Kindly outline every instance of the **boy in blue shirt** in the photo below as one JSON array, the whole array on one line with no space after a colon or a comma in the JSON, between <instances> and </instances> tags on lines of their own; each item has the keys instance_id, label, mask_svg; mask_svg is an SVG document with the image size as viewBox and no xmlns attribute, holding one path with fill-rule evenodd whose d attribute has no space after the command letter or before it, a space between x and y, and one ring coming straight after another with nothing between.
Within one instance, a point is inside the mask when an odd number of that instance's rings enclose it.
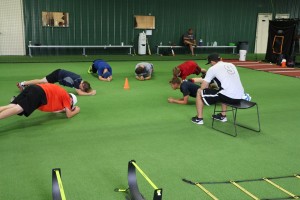
<instances>
[{"instance_id":1,"label":"boy in blue shirt","mask_svg":"<svg viewBox=\"0 0 300 200\"><path fill-rule=\"evenodd\" d=\"M98 60L94 60L92 65L89 67L88 72L88 73L92 74L93 73L97 73L98 75L98 79L102 81L106 81L110 82L112 79L112 69L110 65L104 61L100 59L96 59Z\"/></svg>"}]
</instances>

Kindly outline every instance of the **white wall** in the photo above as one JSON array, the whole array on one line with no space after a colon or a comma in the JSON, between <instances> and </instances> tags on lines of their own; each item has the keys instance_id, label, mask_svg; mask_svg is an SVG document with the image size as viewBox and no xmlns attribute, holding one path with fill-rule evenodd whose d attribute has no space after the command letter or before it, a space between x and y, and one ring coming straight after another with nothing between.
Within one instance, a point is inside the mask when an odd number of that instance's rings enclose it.
<instances>
[{"instance_id":1,"label":"white wall","mask_svg":"<svg viewBox=\"0 0 300 200\"><path fill-rule=\"evenodd\" d=\"M0 55L26 55L25 46L25 42L23 12L23 0L0 0Z\"/></svg>"}]
</instances>

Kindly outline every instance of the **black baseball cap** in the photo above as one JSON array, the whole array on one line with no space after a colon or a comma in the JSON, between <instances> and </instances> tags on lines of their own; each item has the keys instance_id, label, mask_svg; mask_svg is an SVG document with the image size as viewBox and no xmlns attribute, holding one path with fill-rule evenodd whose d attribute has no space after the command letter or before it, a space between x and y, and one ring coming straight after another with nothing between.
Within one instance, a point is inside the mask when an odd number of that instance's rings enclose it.
<instances>
[{"instance_id":1,"label":"black baseball cap","mask_svg":"<svg viewBox=\"0 0 300 200\"><path fill-rule=\"evenodd\" d=\"M221 60L220 55L216 53L212 53L214 54L210 54L207 58L208 62L206 65L211 63L211 61L213 61L217 62Z\"/></svg>"}]
</instances>

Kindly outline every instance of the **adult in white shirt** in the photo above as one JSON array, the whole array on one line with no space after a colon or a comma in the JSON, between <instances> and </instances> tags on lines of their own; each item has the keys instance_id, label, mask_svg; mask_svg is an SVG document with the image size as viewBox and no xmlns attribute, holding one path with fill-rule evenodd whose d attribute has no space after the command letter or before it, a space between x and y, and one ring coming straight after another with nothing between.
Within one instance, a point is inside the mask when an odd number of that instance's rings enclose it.
<instances>
[{"instance_id":1,"label":"adult in white shirt","mask_svg":"<svg viewBox=\"0 0 300 200\"><path fill-rule=\"evenodd\" d=\"M206 75L201 86L197 91L196 102L197 116L192 118L192 122L200 125L203 124L203 112L204 104L209 105L216 104L217 102L221 102L222 112L212 116L215 119L223 122L227 122L226 113L227 106L223 103L228 103L232 104L239 103L242 98L244 94L244 89L240 80L240 77L236 67L231 63L223 62L218 54L215 53L208 56L208 63L206 64L211 64L211 67L207 71ZM221 90L217 91L208 88L210 81L215 78L218 79L221 85Z\"/></svg>"}]
</instances>

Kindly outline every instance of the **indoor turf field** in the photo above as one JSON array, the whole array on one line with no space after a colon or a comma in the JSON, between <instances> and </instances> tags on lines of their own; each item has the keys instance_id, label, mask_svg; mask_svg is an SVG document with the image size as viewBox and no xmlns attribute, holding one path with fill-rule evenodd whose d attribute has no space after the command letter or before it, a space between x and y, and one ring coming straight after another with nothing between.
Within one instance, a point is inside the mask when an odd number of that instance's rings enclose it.
<instances>
[{"instance_id":1,"label":"indoor turf field","mask_svg":"<svg viewBox=\"0 0 300 200\"><path fill-rule=\"evenodd\" d=\"M64 114L44 113L36 110L29 118L14 116L0 121L0 199L22 199L41 200L52 199L51 184L51 169L61 167L63 185L67 199L78 200L125 200L125 193L114 192L114 188L127 188L127 162L134 159L143 170L159 188L163 188L163 200L181 200L212 199L197 187L183 182L182 178L198 182L207 182L250 179L284 176L300 173L299 156L299 139L300 129L299 122L300 96L297 91L300 86L300 79L242 68L238 68L245 90L259 106L262 132L258 133L241 128L236 138L217 132L211 128L211 115L214 107L204 107L204 126L191 123L191 117L196 116L195 99L191 98L189 105L168 104L167 97L182 97L179 90L173 91L168 83L171 78L171 69L183 60L161 61L151 61L154 65L154 75L152 80L142 82L134 79L134 67L137 61L120 61L109 61L113 69L113 82L102 82L86 72L90 62L32 63L0 63L0 80L1 94L0 105L8 104L12 96L19 94L16 82L37 78L41 78L57 68L61 68L75 72L91 83L92 87L98 91L95 97L78 96L78 105L82 110L75 118L67 119ZM265 182L240 183L259 198L273 198L286 197L287 195ZM246 194L229 184L205 185L218 199L251 199ZM296 178L273 180L296 195L300 195L300 180ZM153 189L141 175L137 174L139 189L147 199L152 199ZM239 118L245 122L255 125L255 110L247 110L240 113ZM124 91L123 87L126 76L129 81L130 89ZM200 66L206 68L204 60L196 60ZM229 118L225 128L233 121ZM68 92L75 92L70 88L65 88Z\"/></svg>"}]
</instances>

